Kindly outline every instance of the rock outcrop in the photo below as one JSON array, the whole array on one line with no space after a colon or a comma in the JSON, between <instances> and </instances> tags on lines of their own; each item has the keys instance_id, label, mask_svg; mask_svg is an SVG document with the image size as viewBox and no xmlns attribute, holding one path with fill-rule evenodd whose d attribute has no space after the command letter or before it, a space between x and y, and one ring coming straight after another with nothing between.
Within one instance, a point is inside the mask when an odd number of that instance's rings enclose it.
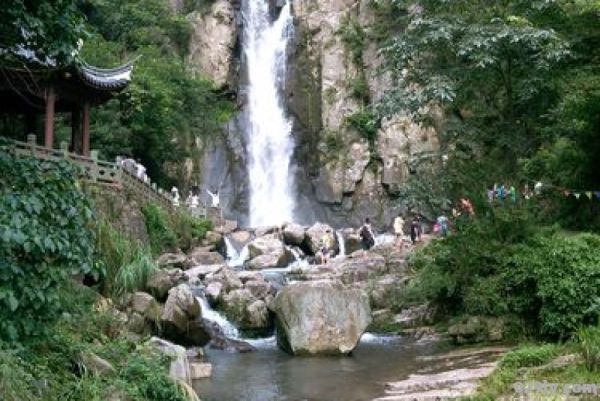
<instances>
[{"instance_id":1,"label":"rock outcrop","mask_svg":"<svg viewBox=\"0 0 600 401\"><path fill-rule=\"evenodd\" d=\"M237 63L234 54L234 50L238 34L238 29L233 2L226 0L216 0L205 10L197 11L187 16L192 26L188 64L190 70L210 79L219 87L232 86Z\"/></svg>"},{"instance_id":2,"label":"rock outcrop","mask_svg":"<svg viewBox=\"0 0 600 401\"><path fill-rule=\"evenodd\" d=\"M371 321L371 312L366 294L362 291L355 289L349 289L338 283L326 280L291 284L280 291L273 302L273 309L276 315L278 345L284 350L294 355L311 354L346 354L351 352L356 346L361 336Z\"/></svg>"}]
</instances>

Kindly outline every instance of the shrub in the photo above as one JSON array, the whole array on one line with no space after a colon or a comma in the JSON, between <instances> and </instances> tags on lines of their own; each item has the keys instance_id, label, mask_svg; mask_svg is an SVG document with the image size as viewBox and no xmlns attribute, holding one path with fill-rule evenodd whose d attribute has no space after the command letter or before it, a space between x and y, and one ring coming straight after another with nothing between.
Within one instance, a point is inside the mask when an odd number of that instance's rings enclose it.
<instances>
[{"instance_id":1,"label":"shrub","mask_svg":"<svg viewBox=\"0 0 600 401\"><path fill-rule=\"evenodd\" d=\"M177 245L184 250L188 250L205 237L207 232L212 229L212 221L196 218L187 213L176 213L172 218L172 226L177 238Z\"/></svg>"},{"instance_id":2,"label":"shrub","mask_svg":"<svg viewBox=\"0 0 600 401\"><path fill-rule=\"evenodd\" d=\"M160 254L164 249L177 247L177 238L174 231L169 223L168 216L161 208L154 204L148 203L141 209L144 216L146 226L150 240L151 248L154 255Z\"/></svg>"},{"instance_id":3,"label":"shrub","mask_svg":"<svg viewBox=\"0 0 600 401\"><path fill-rule=\"evenodd\" d=\"M138 352L129 359L121 374L125 380L133 385L128 387L129 394L136 399L151 401L187 401L182 391L168 376L168 372L165 367L169 361L167 357L151 353Z\"/></svg>"},{"instance_id":4,"label":"shrub","mask_svg":"<svg viewBox=\"0 0 600 401\"><path fill-rule=\"evenodd\" d=\"M3 401L32 401L36 399L33 390L33 377L28 370L24 361L18 356L16 352L6 349L4 345L0 343L0 394Z\"/></svg>"},{"instance_id":5,"label":"shrub","mask_svg":"<svg viewBox=\"0 0 600 401\"><path fill-rule=\"evenodd\" d=\"M539 366L545 364L558 355L560 349L557 345L551 344L547 344L539 346L523 346L506 354L500 362L500 366L514 368Z\"/></svg>"},{"instance_id":6,"label":"shrub","mask_svg":"<svg viewBox=\"0 0 600 401\"><path fill-rule=\"evenodd\" d=\"M520 304L526 306L520 313L526 313L538 320L541 334L552 337L566 338L572 334L579 325L598 321L598 311L592 307L600 292L600 236L589 234L579 234L574 236L556 235L538 237L530 246L521 248L510 260L510 269L506 275L514 289L524 301Z\"/></svg>"},{"instance_id":7,"label":"shrub","mask_svg":"<svg viewBox=\"0 0 600 401\"><path fill-rule=\"evenodd\" d=\"M363 138L367 140L371 144L375 142L377 138L377 132L379 128L379 122L373 112L368 109L363 109L348 116L346 120L350 126L356 129Z\"/></svg>"},{"instance_id":8,"label":"shrub","mask_svg":"<svg viewBox=\"0 0 600 401\"><path fill-rule=\"evenodd\" d=\"M101 291L106 296L117 296L127 292L132 292L144 288L150 273L157 267L152 258L150 250L144 248L136 241L129 238L122 233L116 230L108 223L100 220L96 226L96 256L105 274L101 282Z\"/></svg>"},{"instance_id":9,"label":"shrub","mask_svg":"<svg viewBox=\"0 0 600 401\"><path fill-rule=\"evenodd\" d=\"M151 256L149 252L139 249L132 261L124 265L119 269L114 281L114 295L121 295L128 292L134 292L145 288L148 279L153 271L158 268Z\"/></svg>"},{"instance_id":10,"label":"shrub","mask_svg":"<svg viewBox=\"0 0 600 401\"><path fill-rule=\"evenodd\" d=\"M582 327L577 330L577 337L580 351L585 361L586 368L591 371L596 371L600 370L600 326L591 326L589 327Z\"/></svg>"},{"instance_id":11,"label":"shrub","mask_svg":"<svg viewBox=\"0 0 600 401\"><path fill-rule=\"evenodd\" d=\"M9 341L23 340L32 336L43 334L48 324L58 318L64 305L60 289L68 280L70 275L90 274L98 278L102 272L95 268L91 260L93 253L93 232L90 226L92 214L88 200L82 191L78 182L81 171L66 161L40 161L28 158L17 158L2 148L0 143L0 234L0 338Z\"/></svg>"}]
</instances>

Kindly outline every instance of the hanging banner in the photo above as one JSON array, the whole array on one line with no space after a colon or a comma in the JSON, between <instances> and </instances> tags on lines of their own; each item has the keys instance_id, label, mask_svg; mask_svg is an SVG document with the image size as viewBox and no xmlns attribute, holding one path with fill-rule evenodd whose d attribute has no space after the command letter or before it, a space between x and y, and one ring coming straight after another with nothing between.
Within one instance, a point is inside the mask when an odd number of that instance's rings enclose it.
<instances>
[{"instance_id":1,"label":"hanging banner","mask_svg":"<svg viewBox=\"0 0 600 401\"><path fill-rule=\"evenodd\" d=\"M587 196L589 200L592 200L593 196L591 191L587 191L586 193L586 197Z\"/></svg>"}]
</instances>

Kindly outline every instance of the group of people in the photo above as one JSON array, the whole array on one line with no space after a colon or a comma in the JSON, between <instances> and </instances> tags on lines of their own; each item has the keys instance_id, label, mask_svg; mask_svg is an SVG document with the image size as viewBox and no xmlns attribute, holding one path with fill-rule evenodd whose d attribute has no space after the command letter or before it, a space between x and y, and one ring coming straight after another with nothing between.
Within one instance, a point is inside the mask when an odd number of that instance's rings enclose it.
<instances>
[{"instance_id":1,"label":"group of people","mask_svg":"<svg viewBox=\"0 0 600 401\"><path fill-rule=\"evenodd\" d=\"M200 205L200 198L196 191L190 190L188 196L185 201L185 205L192 211L196 211ZM218 189L214 192L207 189L206 192L210 196L211 200L211 207L218 208L220 205L220 197ZM171 198L174 206L179 207L181 202L181 197L179 191L177 187L173 186L171 190Z\"/></svg>"},{"instance_id":2,"label":"group of people","mask_svg":"<svg viewBox=\"0 0 600 401\"><path fill-rule=\"evenodd\" d=\"M120 163L122 168L128 171L145 183L149 183L150 179L146 173L146 167L142 165L139 159L135 160L130 157L128 157L121 160Z\"/></svg>"},{"instance_id":3,"label":"group of people","mask_svg":"<svg viewBox=\"0 0 600 401\"><path fill-rule=\"evenodd\" d=\"M493 205L496 201L503 205L506 199L513 203L517 203L519 194L514 185L502 184L495 184L492 186L488 187L487 194L488 202ZM538 181L535 184L532 191L527 183L525 183L520 193L523 199L528 200L533 196L538 196L542 194L543 188L543 183Z\"/></svg>"}]
</instances>

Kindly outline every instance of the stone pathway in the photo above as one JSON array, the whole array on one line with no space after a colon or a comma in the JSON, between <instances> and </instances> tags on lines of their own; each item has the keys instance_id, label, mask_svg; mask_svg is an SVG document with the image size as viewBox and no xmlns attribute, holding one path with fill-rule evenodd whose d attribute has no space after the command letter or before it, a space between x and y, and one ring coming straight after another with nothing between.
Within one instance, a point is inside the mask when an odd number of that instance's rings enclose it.
<instances>
[{"instance_id":1,"label":"stone pathway","mask_svg":"<svg viewBox=\"0 0 600 401\"><path fill-rule=\"evenodd\" d=\"M480 380L490 375L496 367L498 359L509 349L502 347L486 347L488 348L468 349L455 351L441 355L431 356L418 358L419 361L428 363L428 367L422 369L404 380L386 383L385 395L372 401L431 401L454 400L461 397L475 394Z\"/></svg>"}]
</instances>

